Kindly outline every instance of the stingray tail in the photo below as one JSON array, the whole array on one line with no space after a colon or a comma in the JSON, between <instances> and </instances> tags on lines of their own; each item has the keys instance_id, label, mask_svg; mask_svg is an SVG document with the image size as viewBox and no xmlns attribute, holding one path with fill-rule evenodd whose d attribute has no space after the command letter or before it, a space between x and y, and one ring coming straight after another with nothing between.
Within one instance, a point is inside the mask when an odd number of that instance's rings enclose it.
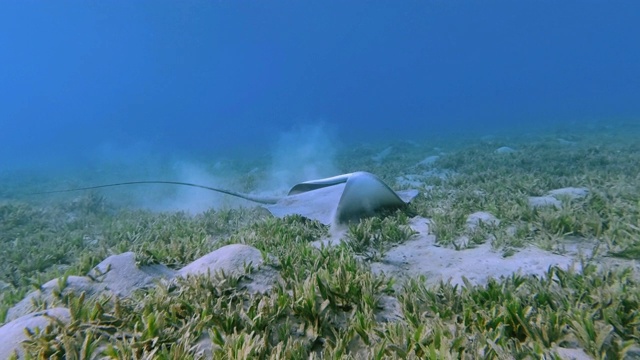
<instances>
[{"instance_id":1,"label":"stingray tail","mask_svg":"<svg viewBox=\"0 0 640 360\"><path fill-rule=\"evenodd\" d=\"M274 204L278 202L280 198L265 197L255 196L248 194L241 193L228 190L211 187L197 184L174 181L133 181L131 182L124 182L108 184L86 187L82 187L69 189L48 191L34 193L30 193L33 195L59 193L70 192L87 190L111 187L141 184L165 184L185 186L200 188L225 194L261 204Z\"/></svg>"}]
</instances>

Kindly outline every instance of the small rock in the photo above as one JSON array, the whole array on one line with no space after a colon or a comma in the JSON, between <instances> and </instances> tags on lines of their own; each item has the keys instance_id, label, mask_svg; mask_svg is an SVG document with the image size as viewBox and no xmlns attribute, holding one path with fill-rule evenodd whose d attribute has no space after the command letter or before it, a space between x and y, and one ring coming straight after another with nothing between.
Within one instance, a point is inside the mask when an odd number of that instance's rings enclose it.
<instances>
[{"instance_id":1,"label":"small rock","mask_svg":"<svg viewBox=\"0 0 640 360\"><path fill-rule=\"evenodd\" d=\"M376 321L381 322L395 322L400 321L404 319L404 315L402 310L402 306L398 299L392 296L385 295L380 297L378 305L379 312L375 313Z\"/></svg>"},{"instance_id":2,"label":"small rock","mask_svg":"<svg viewBox=\"0 0 640 360\"><path fill-rule=\"evenodd\" d=\"M0 359L7 359L16 352L19 358L23 358L24 352L21 343L28 338L24 329L35 330L37 327L41 329L45 327L55 318L65 323L69 323L71 317L68 309L64 308L54 308L29 314L16 319L0 327Z\"/></svg>"},{"instance_id":3,"label":"small rock","mask_svg":"<svg viewBox=\"0 0 640 360\"><path fill-rule=\"evenodd\" d=\"M594 359L586 353L583 349L575 348L575 349L556 347L554 350L562 360L589 360Z\"/></svg>"},{"instance_id":4,"label":"small rock","mask_svg":"<svg viewBox=\"0 0 640 360\"><path fill-rule=\"evenodd\" d=\"M440 157L436 155L432 155L427 157L418 163L417 165L428 166L430 166L434 164Z\"/></svg>"},{"instance_id":5,"label":"small rock","mask_svg":"<svg viewBox=\"0 0 640 360\"><path fill-rule=\"evenodd\" d=\"M577 145L577 142L573 141L571 141L561 138L557 138L557 140L559 143L559 144L567 146L573 146Z\"/></svg>"},{"instance_id":6,"label":"small rock","mask_svg":"<svg viewBox=\"0 0 640 360\"><path fill-rule=\"evenodd\" d=\"M640 346L636 345L633 345L629 348L628 349L626 355L625 354L624 360L640 359Z\"/></svg>"},{"instance_id":7,"label":"small rock","mask_svg":"<svg viewBox=\"0 0 640 360\"><path fill-rule=\"evenodd\" d=\"M372 157L372 161L373 160L378 163L382 162L384 160L390 155L393 150L393 147L387 147L387 148L378 153Z\"/></svg>"},{"instance_id":8,"label":"small rock","mask_svg":"<svg viewBox=\"0 0 640 360\"><path fill-rule=\"evenodd\" d=\"M271 290L274 284L278 282L282 282L279 272L265 264L261 252L257 249L248 245L238 244L234 244L225 246L206 255L186 266L178 272L178 276L185 277L189 275L200 275L213 274L221 270L226 275L243 276L238 284L240 288L245 288L250 294L261 293L265 293ZM247 265L251 265L251 272L246 272Z\"/></svg>"},{"instance_id":9,"label":"small rock","mask_svg":"<svg viewBox=\"0 0 640 360\"><path fill-rule=\"evenodd\" d=\"M516 152L516 150L510 147L504 146L495 150L495 152L499 154L512 153Z\"/></svg>"},{"instance_id":10,"label":"small rock","mask_svg":"<svg viewBox=\"0 0 640 360\"><path fill-rule=\"evenodd\" d=\"M409 224L409 225L412 229L418 233L425 234L429 234L430 230L433 225L433 223L431 219L429 219L423 218L419 216L414 216L416 217L411 218Z\"/></svg>"},{"instance_id":11,"label":"small rock","mask_svg":"<svg viewBox=\"0 0 640 360\"><path fill-rule=\"evenodd\" d=\"M550 196L543 196L539 197L529 197L529 205L534 208L545 207L550 206L558 208L560 208L562 204L559 200L554 197Z\"/></svg>"},{"instance_id":12,"label":"small rock","mask_svg":"<svg viewBox=\"0 0 640 360\"><path fill-rule=\"evenodd\" d=\"M566 187L568 188L563 188L550 191L548 193L549 196L558 197L564 196L568 197L572 199L578 199L586 197L589 193L588 189L584 188Z\"/></svg>"},{"instance_id":13,"label":"small rock","mask_svg":"<svg viewBox=\"0 0 640 360\"><path fill-rule=\"evenodd\" d=\"M448 170L432 169L434 170L425 171L422 175L425 177L433 177L438 178L442 180L446 180L454 175L453 171Z\"/></svg>"},{"instance_id":14,"label":"small rock","mask_svg":"<svg viewBox=\"0 0 640 360\"><path fill-rule=\"evenodd\" d=\"M247 290L251 294L257 294L255 293L266 294L273 288L273 285L279 282L284 285L284 281L281 277L278 271L269 266L261 266L261 267L244 277L239 283L239 287Z\"/></svg>"},{"instance_id":15,"label":"small rock","mask_svg":"<svg viewBox=\"0 0 640 360\"><path fill-rule=\"evenodd\" d=\"M500 222L494 215L488 212L476 212L471 214L467 217L466 224L468 229L472 230L476 228L481 222L485 225L494 226L499 226Z\"/></svg>"},{"instance_id":16,"label":"small rock","mask_svg":"<svg viewBox=\"0 0 640 360\"><path fill-rule=\"evenodd\" d=\"M34 291L28 294L20 301L8 310L6 317L7 321L12 321L33 312L34 310L33 304L35 300L40 300L40 302L49 303L54 302L54 291L59 289L59 279L53 279L42 285L39 290ZM73 276L69 276L61 294L64 295L68 294L72 292L77 293L85 292L89 296L96 292L95 284L89 277Z\"/></svg>"},{"instance_id":17,"label":"small rock","mask_svg":"<svg viewBox=\"0 0 640 360\"><path fill-rule=\"evenodd\" d=\"M207 332L203 332L199 339L195 344L194 347L196 358L209 359L213 359L213 343Z\"/></svg>"},{"instance_id":18,"label":"small rock","mask_svg":"<svg viewBox=\"0 0 640 360\"><path fill-rule=\"evenodd\" d=\"M397 177L395 179L397 186L402 187L417 187L424 186L424 181L425 177L420 175L410 174L409 175L405 175Z\"/></svg>"},{"instance_id":19,"label":"small rock","mask_svg":"<svg viewBox=\"0 0 640 360\"><path fill-rule=\"evenodd\" d=\"M263 261L261 252L257 249L248 245L238 244L234 244L225 246L206 255L196 260L178 271L178 276L197 275L205 274L209 273L213 274L217 271L222 271L227 275L241 275L245 274L245 265L251 264L254 268L262 265Z\"/></svg>"},{"instance_id":20,"label":"small rock","mask_svg":"<svg viewBox=\"0 0 640 360\"><path fill-rule=\"evenodd\" d=\"M89 276L69 276L61 295L66 295L72 292L78 294L83 292L89 297L106 291L119 296L128 296L136 290L154 284L155 279L172 277L174 272L163 265L156 265L137 267L134 253L128 252L111 256L104 260L89 272ZM59 290L61 278L56 278L42 285L39 290L33 291L7 311L7 320L11 321L33 311L33 302L37 299L47 303L54 301L55 291Z\"/></svg>"},{"instance_id":21,"label":"small rock","mask_svg":"<svg viewBox=\"0 0 640 360\"><path fill-rule=\"evenodd\" d=\"M101 290L107 290L119 296L128 296L136 290L153 285L157 279L171 276L175 273L164 265L156 265L137 267L135 259L135 255L132 251L117 255L113 255L108 257L95 267L88 275L100 283Z\"/></svg>"},{"instance_id":22,"label":"small rock","mask_svg":"<svg viewBox=\"0 0 640 360\"><path fill-rule=\"evenodd\" d=\"M548 192L547 195L538 197L529 197L529 205L535 208L539 207L552 206L558 208L562 207L562 202L559 198L563 197L567 197L571 199L580 199L585 197L589 194L589 190L585 188L566 187L568 188L555 189Z\"/></svg>"}]
</instances>

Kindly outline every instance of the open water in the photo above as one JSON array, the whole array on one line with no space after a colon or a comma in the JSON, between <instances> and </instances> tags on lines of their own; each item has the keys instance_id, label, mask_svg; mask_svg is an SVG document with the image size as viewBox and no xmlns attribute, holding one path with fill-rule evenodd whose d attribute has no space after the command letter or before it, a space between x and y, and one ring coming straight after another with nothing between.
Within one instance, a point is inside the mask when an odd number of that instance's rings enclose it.
<instances>
[{"instance_id":1,"label":"open water","mask_svg":"<svg viewBox=\"0 0 640 360\"><path fill-rule=\"evenodd\" d=\"M357 144L408 140L421 142L510 134L597 129L640 123L640 4L636 1L386 1L375 2L307 1L152 1L87 1L83 2L3 1L0 6L0 175L18 180L17 173L50 177L58 173L93 174L89 180L135 180L152 177L204 180L216 176L216 166L239 158L249 161L270 157L278 169L313 162L319 169L317 176L329 176L334 169L323 162L337 151ZM299 179L283 179L277 186L286 186Z\"/></svg>"}]
</instances>

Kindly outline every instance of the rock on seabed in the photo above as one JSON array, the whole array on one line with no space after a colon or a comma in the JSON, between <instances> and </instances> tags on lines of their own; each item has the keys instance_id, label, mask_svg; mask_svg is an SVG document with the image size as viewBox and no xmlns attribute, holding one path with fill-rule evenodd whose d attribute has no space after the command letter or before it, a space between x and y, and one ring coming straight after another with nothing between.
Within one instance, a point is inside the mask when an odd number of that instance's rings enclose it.
<instances>
[{"instance_id":1,"label":"rock on seabed","mask_svg":"<svg viewBox=\"0 0 640 360\"><path fill-rule=\"evenodd\" d=\"M0 359L7 359L16 352L21 359L24 353L21 344L24 340L27 340L27 335L25 329L35 330L37 328L43 328L56 319L66 324L70 321L71 317L68 309L59 307L37 312L20 317L0 327Z\"/></svg>"},{"instance_id":2,"label":"rock on seabed","mask_svg":"<svg viewBox=\"0 0 640 360\"><path fill-rule=\"evenodd\" d=\"M257 249L248 245L238 244L234 244L225 246L206 255L196 260L178 271L178 276L196 275L209 273L213 274L218 271L222 271L227 275L242 275L245 271L245 266L249 265L257 267L263 264L263 260L261 252Z\"/></svg>"}]
</instances>

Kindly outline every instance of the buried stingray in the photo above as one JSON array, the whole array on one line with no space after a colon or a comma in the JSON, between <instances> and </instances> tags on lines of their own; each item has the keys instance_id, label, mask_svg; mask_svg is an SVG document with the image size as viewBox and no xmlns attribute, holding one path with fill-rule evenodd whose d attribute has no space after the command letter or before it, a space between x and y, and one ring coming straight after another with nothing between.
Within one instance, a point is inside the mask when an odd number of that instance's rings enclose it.
<instances>
[{"instance_id":1,"label":"buried stingray","mask_svg":"<svg viewBox=\"0 0 640 360\"><path fill-rule=\"evenodd\" d=\"M64 190L43 192L38 194L85 190L116 186L138 184L165 184L184 185L206 189L245 199L254 202L259 203L276 217L281 217L296 214L318 221L326 225L338 225L343 224L373 215L380 210L401 208L418 195L418 190L408 190L395 192L375 175L367 172L356 172L337 176L303 182L292 187L287 196L279 198L257 196L190 183L170 181L143 181L127 182Z\"/></svg>"}]
</instances>

